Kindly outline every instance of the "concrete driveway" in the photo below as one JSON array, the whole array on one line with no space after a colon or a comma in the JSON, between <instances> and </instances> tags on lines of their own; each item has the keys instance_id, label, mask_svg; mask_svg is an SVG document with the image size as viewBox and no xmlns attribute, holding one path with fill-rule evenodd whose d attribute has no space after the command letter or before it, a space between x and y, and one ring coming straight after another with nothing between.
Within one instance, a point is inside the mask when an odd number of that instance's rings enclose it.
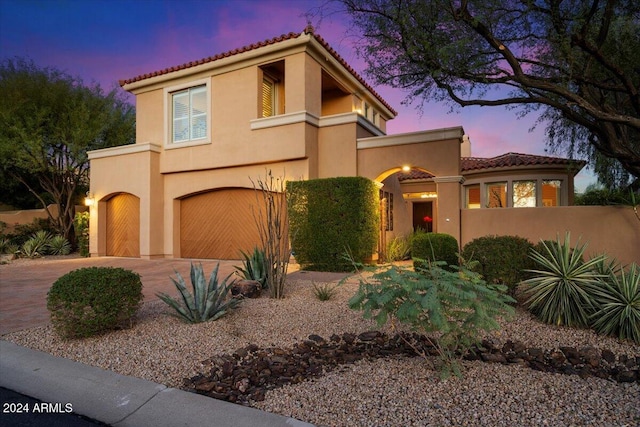
<instances>
[{"instance_id":1,"label":"concrete driveway","mask_svg":"<svg viewBox=\"0 0 640 427\"><path fill-rule=\"evenodd\" d=\"M170 279L178 271L189 283L190 259L157 259L151 260L132 258L105 257L83 258L49 258L32 260L22 259L0 266L0 335L49 323L49 313L46 307L46 299L48 291L57 278L75 269L94 266L109 267L120 267L140 274L145 301L155 300L157 291L172 294L178 293ZM216 264L220 262L219 279L235 271L234 265L241 265L241 260L193 260L194 263L202 263L207 279Z\"/></svg>"}]
</instances>

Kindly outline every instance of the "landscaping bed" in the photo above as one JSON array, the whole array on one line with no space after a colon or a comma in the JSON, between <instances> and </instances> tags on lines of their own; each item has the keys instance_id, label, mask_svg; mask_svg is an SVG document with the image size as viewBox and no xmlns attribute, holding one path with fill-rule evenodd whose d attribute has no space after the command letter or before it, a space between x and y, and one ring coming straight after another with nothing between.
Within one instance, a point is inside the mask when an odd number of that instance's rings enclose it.
<instances>
[{"instance_id":1,"label":"landscaping bed","mask_svg":"<svg viewBox=\"0 0 640 427\"><path fill-rule=\"evenodd\" d=\"M32 348L91 365L179 388L219 393L216 397L225 398L214 378L227 382L231 391L250 390L235 401L319 425L335 426L354 425L637 425L640 421L640 386L637 375L640 346L597 335L593 331L551 326L540 323L524 310L518 309L513 319L500 321L502 329L487 337L478 360L463 360L464 377L441 380L432 360L417 357L395 336L397 332L387 327L378 329L374 322L362 319L362 313L350 310L346 302L357 290L357 280L351 279L339 288L332 300L321 302L315 298L312 280L290 280L286 299L276 300L265 297L245 300L238 310L214 322L190 325L170 316L170 309L158 300L145 303L139 312L133 328L81 340L63 341L54 334L51 326L7 334L1 338ZM537 354L530 349L539 349L541 358L565 373L550 373L532 369ZM274 377L274 365L276 380L259 390L251 389L252 383L261 375ZM287 372L309 365L309 372ZM498 354L505 356L505 363L488 363L482 360L502 362ZM598 374L599 367L607 367L607 374ZM597 363L587 355L598 355ZM232 376L238 368L241 376Z\"/></svg>"}]
</instances>

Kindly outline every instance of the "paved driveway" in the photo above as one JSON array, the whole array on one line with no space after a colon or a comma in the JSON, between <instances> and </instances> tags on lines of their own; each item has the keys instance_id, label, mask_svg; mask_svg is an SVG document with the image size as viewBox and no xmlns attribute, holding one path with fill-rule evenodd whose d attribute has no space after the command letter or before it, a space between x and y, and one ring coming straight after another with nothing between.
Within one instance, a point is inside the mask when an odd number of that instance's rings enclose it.
<instances>
[{"instance_id":1,"label":"paved driveway","mask_svg":"<svg viewBox=\"0 0 640 427\"><path fill-rule=\"evenodd\" d=\"M98 257L95 258L79 258L24 260L18 260L6 265L0 265L0 335L49 323L49 313L46 307L46 298L48 290L57 278L73 270L84 267L99 266L119 267L136 272L141 276L145 301L157 299L156 292L177 293L170 279L178 271L189 282L190 260L182 259L159 259L151 260L132 258ZM223 278L235 271L234 265L239 265L241 261L222 260L220 264L219 277ZM196 260L202 263L207 279L218 261L214 260Z\"/></svg>"}]
</instances>

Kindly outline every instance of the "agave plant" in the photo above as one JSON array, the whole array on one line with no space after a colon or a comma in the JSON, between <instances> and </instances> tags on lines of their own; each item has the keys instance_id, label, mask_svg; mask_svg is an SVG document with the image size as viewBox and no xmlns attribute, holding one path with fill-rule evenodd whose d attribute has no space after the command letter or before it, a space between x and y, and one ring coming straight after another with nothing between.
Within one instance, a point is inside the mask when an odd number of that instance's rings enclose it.
<instances>
[{"instance_id":1,"label":"agave plant","mask_svg":"<svg viewBox=\"0 0 640 427\"><path fill-rule=\"evenodd\" d=\"M263 289L267 287L267 270L265 262L265 255L264 251L257 247L255 247L253 253L249 254L241 251L243 257L242 266L235 266L238 273L245 279L258 281Z\"/></svg>"},{"instance_id":2,"label":"agave plant","mask_svg":"<svg viewBox=\"0 0 640 427\"><path fill-rule=\"evenodd\" d=\"M218 279L219 262L212 272L208 282L206 281L202 265L191 265L190 279L194 294L190 293L182 276L176 271L177 279L171 278L181 297L181 302L164 293L156 293L158 297L176 311L173 315L190 323L196 323L218 319L237 307L241 301L231 298L227 298L231 287L228 281L230 274L220 283Z\"/></svg>"},{"instance_id":3,"label":"agave plant","mask_svg":"<svg viewBox=\"0 0 640 427\"><path fill-rule=\"evenodd\" d=\"M50 233L44 230L40 230L32 235L22 246L20 249L20 254L26 257L30 258L34 258L39 257L46 254L48 249L48 245L51 241L52 237Z\"/></svg>"},{"instance_id":4,"label":"agave plant","mask_svg":"<svg viewBox=\"0 0 640 427\"><path fill-rule=\"evenodd\" d=\"M52 237L47 245L48 252L52 255L68 255L71 251L71 246L68 240L64 236L60 235L57 235Z\"/></svg>"},{"instance_id":5,"label":"agave plant","mask_svg":"<svg viewBox=\"0 0 640 427\"><path fill-rule=\"evenodd\" d=\"M633 263L625 274L623 267L619 269L619 274L611 274L603 282L601 287L596 290L594 296L598 309L591 317L593 329L600 333L615 336L622 339L629 339L640 344L640 268L637 264Z\"/></svg>"},{"instance_id":6,"label":"agave plant","mask_svg":"<svg viewBox=\"0 0 640 427\"><path fill-rule=\"evenodd\" d=\"M558 238L555 242L542 241L540 253L535 249L531 251L531 258L539 265L537 270L525 270L532 273L533 277L523 282L528 299L525 303L529 308L541 321L551 324L583 327L589 325L590 317L596 310L593 294L601 283L600 279L606 276L597 272L597 266L605 262L606 258L603 254L586 261L582 260L587 245L578 245L574 248L570 248L570 236L568 232L562 244Z\"/></svg>"}]
</instances>

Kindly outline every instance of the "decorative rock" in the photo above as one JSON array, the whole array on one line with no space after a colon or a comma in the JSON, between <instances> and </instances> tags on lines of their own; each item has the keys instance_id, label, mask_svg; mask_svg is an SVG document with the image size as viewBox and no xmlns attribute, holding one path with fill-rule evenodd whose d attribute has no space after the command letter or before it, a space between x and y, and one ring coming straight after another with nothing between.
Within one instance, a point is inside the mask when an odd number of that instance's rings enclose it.
<instances>
[{"instance_id":1,"label":"decorative rock","mask_svg":"<svg viewBox=\"0 0 640 427\"><path fill-rule=\"evenodd\" d=\"M599 366L601 360L599 351L593 347L585 347L580 350L580 354L581 358L585 361L585 363L594 368Z\"/></svg>"},{"instance_id":2,"label":"decorative rock","mask_svg":"<svg viewBox=\"0 0 640 427\"><path fill-rule=\"evenodd\" d=\"M603 349L601 355L604 360L608 363L611 364L615 363L615 354L611 351L607 349Z\"/></svg>"},{"instance_id":3,"label":"decorative rock","mask_svg":"<svg viewBox=\"0 0 640 427\"><path fill-rule=\"evenodd\" d=\"M260 296L261 292L261 287L260 282L253 280L238 280L232 284L231 291L232 295L236 297L241 296L247 298L256 298Z\"/></svg>"}]
</instances>

